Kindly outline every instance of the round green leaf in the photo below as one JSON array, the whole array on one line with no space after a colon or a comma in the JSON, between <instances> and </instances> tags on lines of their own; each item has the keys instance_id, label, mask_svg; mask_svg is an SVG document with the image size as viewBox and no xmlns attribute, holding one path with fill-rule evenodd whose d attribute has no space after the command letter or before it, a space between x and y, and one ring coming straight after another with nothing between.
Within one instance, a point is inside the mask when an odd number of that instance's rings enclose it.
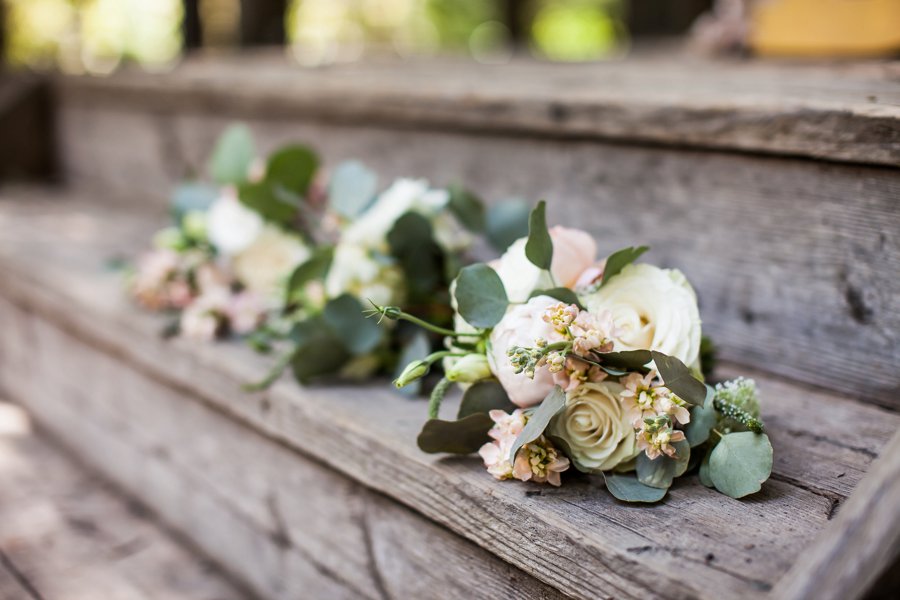
<instances>
[{"instance_id":1,"label":"round green leaf","mask_svg":"<svg viewBox=\"0 0 900 600\"><path fill-rule=\"evenodd\" d=\"M484 444L490 441L488 432L494 424L492 420L486 413L476 413L456 421L447 421L436 419L431 419L426 422L417 439L417 444L422 451L428 453L438 453L469 454L476 451Z\"/></svg>"},{"instance_id":2,"label":"round green leaf","mask_svg":"<svg viewBox=\"0 0 900 600\"><path fill-rule=\"evenodd\" d=\"M384 329L378 325L377 321L368 318L364 315L362 306L357 299L346 293L329 301L324 308L323 315L325 321L335 334L337 338L346 349L355 355L366 354L375 348L381 341L384 335Z\"/></svg>"},{"instance_id":3,"label":"round green leaf","mask_svg":"<svg viewBox=\"0 0 900 600\"><path fill-rule=\"evenodd\" d=\"M715 487L709 475L709 460L712 452L708 449L700 465L698 473L700 482L705 486L709 488Z\"/></svg>"},{"instance_id":4,"label":"round green leaf","mask_svg":"<svg viewBox=\"0 0 900 600\"><path fill-rule=\"evenodd\" d=\"M659 488L648 486L643 484L633 475L609 474L603 473L607 489L613 496L619 500L627 502L653 503L662 500L667 492L667 488Z\"/></svg>"},{"instance_id":5,"label":"round green leaf","mask_svg":"<svg viewBox=\"0 0 900 600\"><path fill-rule=\"evenodd\" d=\"M488 207L485 217L485 230L488 240L495 249L501 252L505 251L513 242L528 235L529 207L526 202L516 199L512 199L493 204Z\"/></svg>"},{"instance_id":6,"label":"round green leaf","mask_svg":"<svg viewBox=\"0 0 900 600\"><path fill-rule=\"evenodd\" d=\"M497 324L505 315L509 302L504 286L498 274L490 267L482 263L478 263L462 269L456 281L455 297L457 301L459 314L471 325L478 328L490 328Z\"/></svg>"},{"instance_id":7,"label":"round green leaf","mask_svg":"<svg viewBox=\"0 0 900 600\"><path fill-rule=\"evenodd\" d=\"M465 392L456 418L461 419L475 413L487 413L491 410L502 410L506 412L511 412L517 407L511 403L506 392L498 381L485 380L472 384Z\"/></svg>"},{"instance_id":8,"label":"round green leaf","mask_svg":"<svg viewBox=\"0 0 900 600\"><path fill-rule=\"evenodd\" d=\"M378 176L358 161L348 161L336 166L329 183L329 203L336 212L349 219L355 218L369 206L377 191Z\"/></svg>"},{"instance_id":9,"label":"round green leaf","mask_svg":"<svg viewBox=\"0 0 900 600\"><path fill-rule=\"evenodd\" d=\"M759 491L762 483L768 479L771 473L773 464L773 450L767 435L748 432L739 432L725 435L712 451L709 460L709 476L716 489L725 494L734 498L740 498Z\"/></svg>"},{"instance_id":10,"label":"round green leaf","mask_svg":"<svg viewBox=\"0 0 900 600\"><path fill-rule=\"evenodd\" d=\"M210 175L215 182L221 184L236 184L246 181L249 168L255 156L255 147L251 132L247 126L242 124L234 124L224 131L217 141L210 159L209 167Z\"/></svg>"},{"instance_id":11,"label":"round green leaf","mask_svg":"<svg viewBox=\"0 0 900 600\"><path fill-rule=\"evenodd\" d=\"M483 202L474 194L458 185L452 185L448 187L449 197L449 208L464 227L473 232L480 232L484 230L485 226L485 211Z\"/></svg>"},{"instance_id":12,"label":"round green leaf","mask_svg":"<svg viewBox=\"0 0 900 600\"><path fill-rule=\"evenodd\" d=\"M269 185L278 186L297 196L305 196L309 186L315 175L318 165L318 157L310 148L298 145L283 147L271 155L268 161L265 178Z\"/></svg>"},{"instance_id":13,"label":"round green leaf","mask_svg":"<svg viewBox=\"0 0 900 600\"><path fill-rule=\"evenodd\" d=\"M707 441L711 431L718 421L719 416L713 405L712 399L713 393L713 388L707 385L707 398L703 405L694 406L690 410L691 419L684 429L685 435L691 447L695 447Z\"/></svg>"},{"instance_id":14,"label":"round green leaf","mask_svg":"<svg viewBox=\"0 0 900 600\"><path fill-rule=\"evenodd\" d=\"M666 488L670 487L674 478L680 476L686 471L690 456L690 446L686 439L672 444L676 449L676 459L663 455L651 460L644 452L638 456L636 462L636 472L638 480L645 485L657 488Z\"/></svg>"}]
</instances>

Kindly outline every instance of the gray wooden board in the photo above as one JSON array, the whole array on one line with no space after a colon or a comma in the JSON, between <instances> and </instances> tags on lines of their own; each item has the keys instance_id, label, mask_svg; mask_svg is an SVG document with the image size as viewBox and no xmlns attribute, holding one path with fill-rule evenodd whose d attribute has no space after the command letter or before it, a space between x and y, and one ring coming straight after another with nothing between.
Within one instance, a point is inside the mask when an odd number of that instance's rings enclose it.
<instances>
[{"instance_id":1,"label":"gray wooden board","mask_svg":"<svg viewBox=\"0 0 900 600\"><path fill-rule=\"evenodd\" d=\"M135 371L147 380L154 397L165 398L164 387L172 388L188 412L194 402L228 415L256 432L294 448L319 463L399 501L569 595L592 598L600 590L615 596L660 594L675 597L732 597L770 588L831 518L900 422L898 415L818 389L799 387L754 371L766 399L764 411L776 449L776 472L759 497L737 502L705 489L693 477L677 485L666 502L647 509L616 504L593 480L571 481L559 491L491 480L473 458L451 459L422 455L413 440L425 414L425 405L395 396L385 384L364 387L340 385L302 388L287 380L266 393L248 396L238 390L240 383L260 378L268 361L235 344L206 345L158 338L161 319L133 310L121 293L117 276L101 268L105 256L135 249L154 223L108 207L99 221L93 208L64 204L55 209L36 203L4 210L2 241L3 294L15 314L27 309L33 319L3 318L10 339L25 340L4 349L4 363L12 365L3 379L35 369L35 356L15 350L29 345L37 335L21 322L47 322L38 329L50 333L47 354L80 345L111 357L106 370ZM242 511L263 522L268 516L257 487L239 502ZM235 480L226 466L203 468L203 477ZM70 349L74 373L104 362L92 359L80 365ZM111 403L107 411L124 419L128 404ZM55 406L44 415L48 420L65 411ZM254 477L244 474L241 485L254 486ZM53 399L54 394L27 394L22 396ZM94 379L113 382L117 377L97 375ZM653 573L654 589L643 586ZM102 224L105 236L91 235Z\"/></svg>"},{"instance_id":2,"label":"gray wooden board","mask_svg":"<svg viewBox=\"0 0 900 600\"><path fill-rule=\"evenodd\" d=\"M603 139L818 157L872 164L900 165L900 88L897 63L867 63L836 65L797 65L760 61L712 61L676 55L577 65L548 65L523 60L500 66L451 61L368 62L318 69L303 69L268 54L241 60L193 59L165 76L131 72L104 79L85 77L60 79L64 101L101 107L128 104L147 112L236 113L246 117L284 117L338 121L344 123L388 123L402 127L501 132L523 136Z\"/></svg>"},{"instance_id":3,"label":"gray wooden board","mask_svg":"<svg viewBox=\"0 0 900 600\"><path fill-rule=\"evenodd\" d=\"M114 492L101 479L75 464L63 452L31 434L0 434L0 595L2 599L67 600L78 598L101 598L112 600L163 598L201 600L236 600L247 597L246 592L236 588L205 560L175 543L138 505Z\"/></svg>"},{"instance_id":4,"label":"gray wooden board","mask_svg":"<svg viewBox=\"0 0 900 600\"><path fill-rule=\"evenodd\" d=\"M378 171L384 183L397 176L427 177L437 184L460 182L492 201L512 196L549 200L549 222L586 228L598 237L601 253L644 242L653 248L644 260L683 269L699 291L706 331L720 343L724 358L816 384L824 378L842 393L895 408L900 407L900 311L895 310L900 296L900 283L894 275L900 268L900 170L683 150L677 151L574 141L404 130L265 119L252 123L265 151L285 141L305 140L321 151L330 167L346 158L360 158ZM117 191L131 201L140 193L164 203L170 184L184 175L187 164L201 170L214 140L230 119L203 115L145 114L127 109L63 109L60 126L63 154L73 181ZM128 151L123 153L120 142L124 135L129 141Z\"/></svg>"}]
</instances>

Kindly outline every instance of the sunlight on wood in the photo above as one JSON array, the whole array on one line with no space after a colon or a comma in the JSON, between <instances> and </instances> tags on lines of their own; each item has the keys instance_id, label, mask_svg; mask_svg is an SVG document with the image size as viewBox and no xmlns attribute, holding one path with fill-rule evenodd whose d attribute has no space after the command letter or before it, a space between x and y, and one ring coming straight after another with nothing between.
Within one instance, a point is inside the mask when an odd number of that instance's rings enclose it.
<instances>
[{"instance_id":1,"label":"sunlight on wood","mask_svg":"<svg viewBox=\"0 0 900 600\"><path fill-rule=\"evenodd\" d=\"M7 436L15 436L26 435L31 432L31 423L26 413L20 407L6 402L0 401L0 437Z\"/></svg>"}]
</instances>

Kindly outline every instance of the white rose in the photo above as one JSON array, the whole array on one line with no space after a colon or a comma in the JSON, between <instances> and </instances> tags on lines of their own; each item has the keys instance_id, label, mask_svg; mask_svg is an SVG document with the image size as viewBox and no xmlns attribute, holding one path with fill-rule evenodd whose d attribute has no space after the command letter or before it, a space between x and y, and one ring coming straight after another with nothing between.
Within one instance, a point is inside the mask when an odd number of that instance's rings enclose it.
<instances>
[{"instance_id":1,"label":"white rose","mask_svg":"<svg viewBox=\"0 0 900 600\"><path fill-rule=\"evenodd\" d=\"M386 245L386 238L396 221L407 212L416 211L429 218L433 217L445 207L449 199L447 190L430 190L427 180L398 179L357 219L342 234L342 242L360 245L367 248L384 249Z\"/></svg>"},{"instance_id":2,"label":"white rose","mask_svg":"<svg viewBox=\"0 0 900 600\"><path fill-rule=\"evenodd\" d=\"M254 242L263 230L264 224L260 215L246 207L239 201L232 190L225 189L223 193L209 208L206 226L208 239L219 252L226 256L232 256L244 250Z\"/></svg>"},{"instance_id":3,"label":"white rose","mask_svg":"<svg viewBox=\"0 0 900 600\"><path fill-rule=\"evenodd\" d=\"M233 259L232 268L238 280L249 290L270 301L277 301L288 278L296 267L310 257L310 250L299 237L287 233L273 226L265 226L255 241Z\"/></svg>"},{"instance_id":4,"label":"white rose","mask_svg":"<svg viewBox=\"0 0 900 600\"><path fill-rule=\"evenodd\" d=\"M639 452L636 445L635 433L618 396L625 389L620 383L605 381L597 383L583 383L567 395L566 406L562 412L550 422L550 434L566 440L571 458L580 469L592 472L611 470L635 457Z\"/></svg>"},{"instance_id":5,"label":"white rose","mask_svg":"<svg viewBox=\"0 0 900 600\"><path fill-rule=\"evenodd\" d=\"M520 407L529 407L542 401L555 386L553 376L546 367L537 369L533 379L528 377L523 373L516 374L507 354L507 350L512 346L534 347L536 338L543 338L550 342L559 341L564 338L542 319L543 313L548 307L560 303L556 299L546 296L538 296L523 304L511 305L504 316L491 332L488 359L491 370L504 388L513 403Z\"/></svg>"},{"instance_id":6,"label":"white rose","mask_svg":"<svg viewBox=\"0 0 900 600\"><path fill-rule=\"evenodd\" d=\"M572 288L582 273L594 263L597 249L596 244L592 237L584 231L556 226L549 229L553 245L553 253L551 269L556 286ZM528 259L525 253L526 238L521 238L512 244L499 259L490 263L500 277L510 302L525 302L534 290L555 287L548 273L532 264Z\"/></svg>"},{"instance_id":7,"label":"white rose","mask_svg":"<svg viewBox=\"0 0 900 600\"><path fill-rule=\"evenodd\" d=\"M367 304L368 299L380 305L390 305L399 302L402 296L402 275L396 266L376 261L366 249L357 245L341 242L335 249L331 265L325 279L325 292L330 299L345 293L349 293Z\"/></svg>"},{"instance_id":8,"label":"white rose","mask_svg":"<svg viewBox=\"0 0 900 600\"><path fill-rule=\"evenodd\" d=\"M615 339L615 350L650 349L678 358L689 367L698 367L701 332L701 323L695 292L680 271L673 269L662 269L649 264L642 263L628 265L602 288L586 298L584 303L590 312L597 314L605 310L611 311L616 328L620 331Z\"/></svg>"}]
</instances>

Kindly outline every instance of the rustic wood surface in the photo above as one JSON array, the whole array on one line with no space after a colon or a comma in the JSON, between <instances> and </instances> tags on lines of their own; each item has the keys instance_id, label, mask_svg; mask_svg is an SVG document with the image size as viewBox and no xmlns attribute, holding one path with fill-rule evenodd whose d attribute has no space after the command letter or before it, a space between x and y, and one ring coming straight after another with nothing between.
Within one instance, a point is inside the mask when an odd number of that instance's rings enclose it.
<instances>
[{"instance_id":1,"label":"rustic wood surface","mask_svg":"<svg viewBox=\"0 0 900 600\"><path fill-rule=\"evenodd\" d=\"M804 553L774 592L775 597L789 599L853 600L862 598L883 573L900 559L900 430L884 448L881 456L860 484L855 495L850 499L814 546ZM878 593L888 597L899 590L879 589Z\"/></svg>"},{"instance_id":2,"label":"rustic wood surface","mask_svg":"<svg viewBox=\"0 0 900 600\"><path fill-rule=\"evenodd\" d=\"M71 460L67 451L51 445L28 430L14 431L0 431L0 597L4 600L84 600L100 598L107 600L148 600L156 598L194 600L245 600L249 594L227 581L210 563L174 542L140 505L110 489L102 480Z\"/></svg>"},{"instance_id":3,"label":"rustic wood surface","mask_svg":"<svg viewBox=\"0 0 900 600\"><path fill-rule=\"evenodd\" d=\"M337 386L301 388L289 381L280 382L269 392L247 397L238 385L260 378L268 361L235 344L206 345L160 339L161 319L135 311L122 296L117 275L103 270L104 259L140 248L157 222L127 210L58 202L54 207L35 201L4 207L0 224L3 312L2 382L25 386L16 396L47 404L32 407L58 434L81 439L80 450L168 508L168 516L219 553L264 554L237 522L278 523L267 499L292 488L283 473L305 468L298 455L288 466L260 450L263 435L329 470L334 470L413 509L566 594L576 597L741 597L770 589L834 516L900 422L897 414L754 372L766 401L764 411L777 456L774 475L758 497L738 502L703 488L693 477L677 485L663 504L639 509L614 502L591 478L569 482L562 490L495 482L482 471L476 458L452 459L422 455L413 440L425 414L424 404L395 396L384 384L371 387ZM208 532L193 510L234 525ZM153 452L130 447L152 431L159 449ZM276 504L283 519L303 495L296 493ZM323 562L341 550L316 549ZM230 442L219 451L211 438L220 435ZM163 455L167 466L147 467ZM200 499L178 498L178 493L197 493ZM225 493L197 492L214 486ZM328 509L312 503L308 512Z\"/></svg>"},{"instance_id":4,"label":"rustic wood surface","mask_svg":"<svg viewBox=\"0 0 900 600\"><path fill-rule=\"evenodd\" d=\"M550 222L585 228L597 236L603 254L639 242L653 246L650 262L682 268L699 292L705 331L721 345L722 357L816 385L824 381L841 392L864 401L900 409L900 313L895 308L900 282L893 274L900 270L900 170L718 153L619 146L591 142L431 132L278 120L261 114L252 125L264 151L288 141L306 140L322 153L329 167L346 158L360 158L379 172L384 183L398 176L425 176L440 185L459 181L492 201L511 196L549 200ZM61 114L61 144L73 181L115 190L121 200L165 202L171 184L186 174L186 165L201 172L214 140L229 122L229 117L141 111L139 104L65 108Z\"/></svg>"},{"instance_id":5,"label":"rustic wood surface","mask_svg":"<svg viewBox=\"0 0 900 600\"><path fill-rule=\"evenodd\" d=\"M834 65L793 64L761 61L713 61L676 55L577 65L543 64L525 60L497 66L451 61L368 62L306 70L279 57L265 54L226 60L197 58L166 75L123 73L105 81L89 77L62 79L61 86L65 101L94 106L130 104L150 112L217 113L339 121L343 123L387 124L408 127L537 136L598 139L805 156L870 164L900 165L900 64L893 62Z\"/></svg>"}]
</instances>

